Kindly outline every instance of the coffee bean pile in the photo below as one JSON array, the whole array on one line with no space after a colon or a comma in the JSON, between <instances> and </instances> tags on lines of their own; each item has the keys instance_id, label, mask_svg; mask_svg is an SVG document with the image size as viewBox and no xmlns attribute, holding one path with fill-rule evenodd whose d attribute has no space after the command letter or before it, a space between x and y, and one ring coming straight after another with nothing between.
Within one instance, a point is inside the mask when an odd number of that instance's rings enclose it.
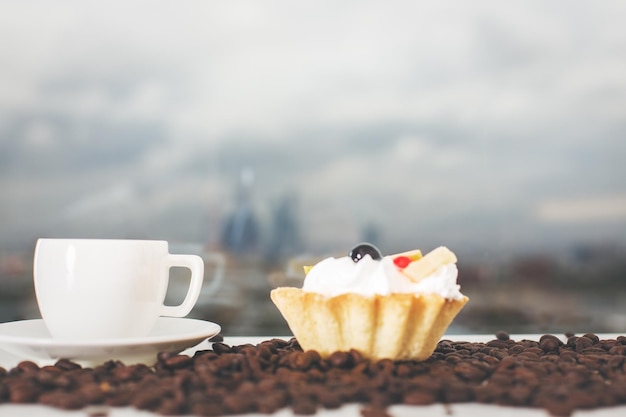
<instances>
[{"instance_id":1,"label":"coffee bean pile","mask_svg":"<svg viewBox=\"0 0 626 417\"><path fill-rule=\"evenodd\" d=\"M385 416L388 406L395 404L419 405L468 402L544 408L554 415L567 416L575 410L626 404L626 336L601 341L594 333L578 337L570 334L565 344L556 336L544 335L538 340L511 340L506 332L498 332L495 339L485 343L442 340L427 361L365 360L358 351L337 352L324 359L315 351L302 351L296 340L271 339L256 345L231 346L220 342L214 343L211 350L199 351L192 356L159 353L155 366L126 365L118 361L110 361L93 368L84 367L67 360L60 360L53 366L38 367L34 362L24 361L8 371L0 367L0 403L38 403L66 409L80 409L89 405L131 406L165 415L192 414L202 416L215 416L253 412L271 413L287 406L300 415L314 414L319 408L333 409L347 403L363 403L361 414L366 417Z\"/></svg>"}]
</instances>

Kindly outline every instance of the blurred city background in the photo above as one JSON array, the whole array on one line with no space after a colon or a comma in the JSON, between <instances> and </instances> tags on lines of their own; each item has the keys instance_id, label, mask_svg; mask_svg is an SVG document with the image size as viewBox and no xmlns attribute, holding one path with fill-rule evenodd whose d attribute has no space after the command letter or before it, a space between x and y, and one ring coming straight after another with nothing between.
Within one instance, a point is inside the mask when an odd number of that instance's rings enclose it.
<instances>
[{"instance_id":1,"label":"blurred city background","mask_svg":"<svg viewBox=\"0 0 626 417\"><path fill-rule=\"evenodd\" d=\"M458 254L461 290L472 299L448 331L457 333L626 331L626 33L626 3L619 1L494 1L372 2L368 1L90 2L0 2L0 322L39 317L32 286L32 255L37 237L137 238L169 240L171 252L224 257L227 266L213 285L214 268L207 263L207 287L191 316L218 322L226 335L286 335L289 331L268 297L271 287L302 284L302 265L329 255L345 255L358 241L374 242L385 254L446 245ZM187 276L176 270L167 302L175 302Z\"/></svg>"}]
</instances>

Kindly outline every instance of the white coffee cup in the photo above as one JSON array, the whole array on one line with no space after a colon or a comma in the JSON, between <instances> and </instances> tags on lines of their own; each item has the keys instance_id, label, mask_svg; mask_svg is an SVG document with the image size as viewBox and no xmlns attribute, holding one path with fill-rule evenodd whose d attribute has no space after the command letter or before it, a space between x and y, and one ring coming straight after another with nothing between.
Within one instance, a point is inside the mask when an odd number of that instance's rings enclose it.
<instances>
[{"instance_id":1,"label":"white coffee cup","mask_svg":"<svg viewBox=\"0 0 626 417\"><path fill-rule=\"evenodd\" d=\"M54 338L82 340L89 339L133 338L147 336L154 327L159 316L184 317L192 310L199 296L203 281L204 263L200 256L169 254L167 241L96 239L39 239L36 245L34 259L34 284L38 307L48 330ZM185 267L191 271L190 285L182 304L175 306L164 305L171 267Z\"/></svg>"}]
</instances>

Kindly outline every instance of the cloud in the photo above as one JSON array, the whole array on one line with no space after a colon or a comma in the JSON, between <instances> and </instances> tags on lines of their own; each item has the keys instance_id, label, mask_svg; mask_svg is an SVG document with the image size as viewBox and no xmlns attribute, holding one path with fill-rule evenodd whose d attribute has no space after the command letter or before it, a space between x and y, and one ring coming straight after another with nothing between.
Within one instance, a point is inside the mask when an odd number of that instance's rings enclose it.
<instances>
[{"instance_id":1,"label":"cloud","mask_svg":"<svg viewBox=\"0 0 626 417\"><path fill-rule=\"evenodd\" d=\"M93 218L100 216L108 211L115 210L126 211L128 205L136 204L136 197L131 184L125 183L120 183L103 190L96 190L91 194L84 196L73 202L63 211L63 216L70 221L78 217L83 217L88 216Z\"/></svg>"},{"instance_id":2,"label":"cloud","mask_svg":"<svg viewBox=\"0 0 626 417\"><path fill-rule=\"evenodd\" d=\"M5 15L5 39L20 39L21 50L16 52L8 41L2 46L13 58L0 79L8 80L5 106L34 105L63 108L74 114L100 114L101 118L158 119L179 130L215 137L238 131L255 132L266 141L287 130L298 131L305 125L360 125L364 120L402 122L419 120L458 123L466 126L548 122L575 113L582 116L599 107L586 100L605 85L625 87L621 75L625 64L618 53L623 37L613 29L620 4L588 7L580 4L557 11L538 2L495 7L490 1L469 5L459 2L428 6L398 1L395 8L371 2L342 5L323 3L300 10L276 1L260 8L253 3L208 5L192 2L188 7L173 8L163 4L146 11L135 5L122 14L111 4L93 9L70 3L57 4L46 13L32 13L31 7L14 5ZM50 95L38 88L60 80L84 80L73 93ZM620 93L598 114L618 116L614 109L626 103ZM36 27L43 36L30 36L29 26ZM528 30L528 21L533 21L533 31Z\"/></svg>"},{"instance_id":3,"label":"cloud","mask_svg":"<svg viewBox=\"0 0 626 417\"><path fill-rule=\"evenodd\" d=\"M337 238L337 223L344 227L340 239L353 239L364 222L379 221L390 235L411 239L408 224L434 236L453 223L460 230L526 228L540 234L535 223L556 221L554 203L581 195L622 195L626 173L621 162L626 102L626 40L620 19L626 9L623 2L579 3L514 2L503 5L492 1L419 3L411 2L319 2L294 5L288 2L189 2L184 5L116 2L85 6L80 2L31 2L0 4L0 91L0 185L5 197L0 205L3 224L26 224L42 217L36 206L58 213L76 203L70 212L89 213L108 201L129 200L126 217L145 222L146 231L162 227L164 218L201 218L208 206L217 217L231 205L230 195L241 169L249 167L256 171L259 211L267 211L273 201L292 189L302 194L304 220L311 225L313 240L331 242ZM587 208L571 224L584 220L595 209ZM617 215L606 215L617 223L624 220Z\"/></svg>"},{"instance_id":4,"label":"cloud","mask_svg":"<svg viewBox=\"0 0 626 417\"><path fill-rule=\"evenodd\" d=\"M582 223L582 224L597 223L626 222L626 195L610 195L612 196L594 197L585 197L574 199L560 199L543 201L536 206L534 214L541 222L561 224L571 224Z\"/></svg>"}]
</instances>

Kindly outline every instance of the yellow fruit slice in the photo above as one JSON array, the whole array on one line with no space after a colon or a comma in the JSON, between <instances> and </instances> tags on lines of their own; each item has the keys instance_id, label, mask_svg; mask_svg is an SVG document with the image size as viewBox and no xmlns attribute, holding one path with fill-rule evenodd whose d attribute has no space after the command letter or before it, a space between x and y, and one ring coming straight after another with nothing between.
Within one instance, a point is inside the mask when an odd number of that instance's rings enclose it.
<instances>
[{"instance_id":1,"label":"yellow fruit slice","mask_svg":"<svg viewBox=\"0 0 626 417\"><path fill-rule=\"evenodd\" d=\"M303 267L305 275L307 275L309 272L313 267L314 266L308 265L304 265Z\"/></svg>"},{"instance_id":2,"label":"yellow fruit slice","mask_svg":"<svg viewBox=\"0 0 626 417\"><path fill-rule=\"evenodd\" d=\"M399 253L392 255L389 256L393 259L394 259L401 256L408 257L412 261L416 261L422 258L422 254L421 250L417 249L416 250L406 251L408 252Z\"/></svg>"},{"instance_id":3,"label":"yellow fruit slice","mask_svg":"<svg viewBox=\"0 0 626 417\"><path fill-rule=\"evenodd\" d=\"M424 255L421 259L410 263L407 267L402 270L402 273L408 277L412 281L417 283L434 272L440 266L457 262L456 255L446 247L441 246Z\"/></svg>"}]
</instances>

